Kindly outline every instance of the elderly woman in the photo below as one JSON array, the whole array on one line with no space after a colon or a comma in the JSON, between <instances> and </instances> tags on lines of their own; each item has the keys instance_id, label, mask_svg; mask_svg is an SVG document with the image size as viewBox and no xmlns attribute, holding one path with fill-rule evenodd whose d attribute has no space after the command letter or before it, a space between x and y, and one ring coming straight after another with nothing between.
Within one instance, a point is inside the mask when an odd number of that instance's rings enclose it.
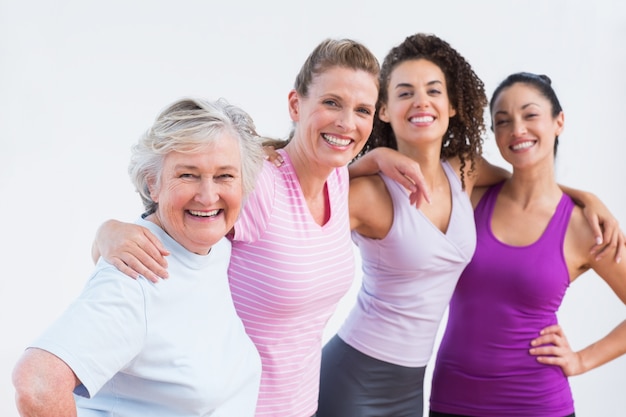
<instances>
[{"instance_id":1,"label":"elderly woman","mask_svg":"<svg viewBox=\"0 0 626 417\"><path fill-rule=\"evenodd\" d=\"M172 104L159 115L152 127L133 148L129 172L149 215L136 221L159 237L169 251L169 272L178 278L155 285L144 279L120 279L121 272L101 258L82 293L60 318L24 352L13 373L18 411L24 416L90 416L112 411L118 416L252 416L255 410L261 373L260 357L235 311L227 279L232 244L225 237L239 215L244 196L251 190L262 163L262 150L251 119L246 113L222 100L211 102L183 98Z\"/></svg>"}]
</instances>

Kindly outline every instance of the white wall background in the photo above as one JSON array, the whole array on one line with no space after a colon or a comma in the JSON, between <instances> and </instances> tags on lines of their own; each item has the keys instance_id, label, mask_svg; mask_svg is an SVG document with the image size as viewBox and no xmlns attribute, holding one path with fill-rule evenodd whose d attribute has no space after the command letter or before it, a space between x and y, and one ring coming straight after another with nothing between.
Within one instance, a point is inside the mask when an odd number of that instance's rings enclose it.
<instances>
[{"instance_id":1,"label":"white wall background","mask_svg":"<svg viewBox=\"0 0 626 417\"><path fill-rule=\"evenodd\" d=\"M428 2L387 0L383 2L320 0L314 2L278 1L90 1L82 0L36 1L0 0L0 259L5 270L0 282L0 416L16 416L9 373L24 347L50 323L79 292L92 267L90 248L97 226L110 217L132 221L142 209L126 175L129 147L165 105L182 96L225 97L250 112L262 134L283 137L290 127L285 99L300 65L315 45L325 37L350 37L366 43L381 60L389 49L414 32L432 32L447 40L467 58L484 81L489 94L508 73L525 70L550 74L567 116L559 156L559 182L596 192L626 226L626 200L623 186L626 134L624 128L626 85L626 3L619 0L442 1ZM604 334L624 318L626 309L597 276L590 272L574 284L559 315L573 346L579 348ZM604 367L572 379L578 417L625 415L626 356ZM353 302L354 290L347 295L329 326L327 338L334 332ZM492 138L486 144L488 159L499 162Z\"/></svg>"}]
</instances>

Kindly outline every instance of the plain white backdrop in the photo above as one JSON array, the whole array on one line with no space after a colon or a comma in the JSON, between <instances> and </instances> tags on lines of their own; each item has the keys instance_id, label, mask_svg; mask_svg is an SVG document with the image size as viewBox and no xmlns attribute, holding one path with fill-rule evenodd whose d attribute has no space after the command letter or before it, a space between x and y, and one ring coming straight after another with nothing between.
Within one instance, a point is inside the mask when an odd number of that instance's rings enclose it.
<instances>
[{"instance_id":1,"label":"plain white backdrop","mask_svg":"<svg viewBox=\"0 0 626 417\"><path fill-rule=\"evenodd\" d=\"M82 0L36 1L0 0L0 258L4 272L0 281L0 416L16 417L10 373L23 348L46 327L80 291L93 266L89 253L96 228L108 217L132 222L141 212L141 203L126 174L129 148L162 108L180 96L223 97L249 111L262 134L283 138L290 130L286 96L303 61L316 44L327 37L349 37L366 43L381 60L389 49L414 32L434 33L451 43L466 57L484 81L488 95L507 74L523 70L549 74L567 115L558 158L558 182L595 192L626 226L626 200L623 186L626 133L624 129L626 86L626 3L619 0L535 0L517 1L457 0L430 2L386 0L381 2L318 0L314 2L280 1L88 1ZM559 315L574 348L581 348L608 332L625 317L626 308L596 275L588 272L571 287ZM603 367L571 380L579 417L624 415L625 404L626 356ZM354 284L328 325L326 339L335 332L353 302L360 281L358 272ZM487 159L502 164L490 135L485 143Z\"/></svg>"}]
</instances>

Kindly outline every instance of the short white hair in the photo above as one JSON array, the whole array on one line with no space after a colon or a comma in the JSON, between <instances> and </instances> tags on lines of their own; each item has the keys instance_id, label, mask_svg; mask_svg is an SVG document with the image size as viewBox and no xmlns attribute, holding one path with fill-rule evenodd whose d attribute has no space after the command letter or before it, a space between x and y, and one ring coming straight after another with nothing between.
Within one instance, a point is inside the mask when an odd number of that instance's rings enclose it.
<instances>
[{"instance_id":1,"label":"short white hair","mask_svg":"<svg viewBox=\"0 0 626 417\"><path fill-rule=\"evenodd\" d=\"M238 141L242 164L242 182L244 199L253 188L263 163L262 139L256 132L252 118L244 111L238 107L230 104L224 99L210 101L194 98L183 98L173 103L160 113L153 124L132 148L130 164L128 170L131 180L140 196L147 213L155 212L157 205L150 196L149 183L159 187L160 176L165 156L172 151L183 152L194 152L205 145L221 138L224 132L228 132Z\"/></svg>"}]
</instances>

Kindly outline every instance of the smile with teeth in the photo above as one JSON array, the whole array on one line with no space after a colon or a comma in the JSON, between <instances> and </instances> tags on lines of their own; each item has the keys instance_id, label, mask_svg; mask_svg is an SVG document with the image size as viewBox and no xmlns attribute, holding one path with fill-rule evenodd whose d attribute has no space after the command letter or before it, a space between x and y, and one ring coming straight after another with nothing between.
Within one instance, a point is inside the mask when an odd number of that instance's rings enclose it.
<instances>
[{"instance_id":1,"label":"smile with teeth","mask_svg":"<svg viewBox=\"0 0 626 417\"><path fill-rule=\"evenodd\" d=\"M347 146L353 141L350 139L343 139L327 134L323 134L322 136L326 142L332 145L336 146L340 146L342 147Z\"/></svg>"},{"instance_id":2,"label":"smile with teeth","mask_svg":"<svg viewBox=\"0 0 626 417\"><path fill-rule=\"evenodd\" d=\"M207 211L209 212L203 211L201 211L189 210L189 213L194 216L203 217L213 217L217 215L220 211L219 209L215 209L217 210Z\"/></svg>"},{"instance_id":3,"label":"smile with teeth","mask_svg":"<svg viewBox=\"0 0 626 417\"><path fill-rule=\"evenodd\" d=\"M536 143L533 141L525 141L511 146L511 149L515 151L518 150L520 150L528 148L534 145Z\"/></svg>"},{"instance_id":4,"label":"smile with teeth","mask_svg":"<svg viewBox=\"0 0 626 417\"><path fill-rule=\"evenodd\" d=\"M417 117L411 117L410 120L411 123L430 123L434 121L434 117L432 116L421 116Z\"/></svg>"}]
</instances>

